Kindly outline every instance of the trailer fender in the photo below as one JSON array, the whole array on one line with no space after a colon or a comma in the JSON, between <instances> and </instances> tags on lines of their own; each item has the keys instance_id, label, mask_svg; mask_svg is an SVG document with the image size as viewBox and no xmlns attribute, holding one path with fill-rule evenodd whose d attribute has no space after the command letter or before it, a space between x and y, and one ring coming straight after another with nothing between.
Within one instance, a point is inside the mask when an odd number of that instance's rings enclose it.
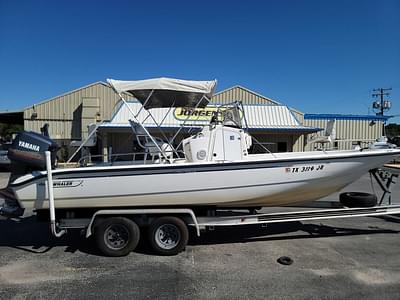
<instances>
[{"instance_id":1,"label":"trailer fender","mask_svg":"<svg viewBox=\"0 0 400 300\"><path fill-rule=\"evenodd\" d=\"M122 216L159 215L169 216L178 215L184 215L188 217L191 221L191 222L195 227L197 236L200 236L200 227L195 214L192 209L187 209L181 208L183 209L132 209L100 210L95 213L92 217L90 222L86 230L86 238L88 238L93 234L93 230L96 223L96 221L99 217L114 216Z\"/></svg>"}]
</instances>

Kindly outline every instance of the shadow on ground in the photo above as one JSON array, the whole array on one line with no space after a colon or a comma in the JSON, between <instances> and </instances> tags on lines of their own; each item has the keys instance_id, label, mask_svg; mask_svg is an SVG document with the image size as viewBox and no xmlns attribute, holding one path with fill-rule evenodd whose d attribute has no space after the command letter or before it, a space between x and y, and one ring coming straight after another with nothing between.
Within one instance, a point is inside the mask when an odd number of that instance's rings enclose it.
<instances>
[{"instance_id":1,"label":"shadow on ground","mask_svg":"<svg viewBox=\"0 0 400 300\"><path fill-rule=\"evenodd\" d=\"M91 240L85 239L78 230L71 230L67 234L60 238L52 237L49 223L38 223L35 216L31 216L17 221L11 220L0 220L0 247L9 247L33 253L45 253L55 247L66 247L64 251L73 253L78 250L86 253L99 254L92 245Z\"/></svg>"},{"instance_id":2,"label":"shadow on ground","mask_svg":"<svg viewBox=\"0 0 400 300\"><path fill-rule=\"evenodd\" d=\"M378 216L377 218L383 219L384 220L388 222L395 223L399 223L400 225L400 215L386 215L382 216Z\"/></svg>"},{"instance_id":3,"label":"shadow on ground","mask_svg":"<svg viewBox=\"0 0 400 300\"><path fill-rule=\"evenodd\" d=\"M336 236L336 237L345 236L365 235L376 234L398 234L400 231L394 230L383 229L375 227L370 227L367 229L359 229L329 226L321 224L304 224L301 222L288 222L284 223L269 224L267 227L253 226L246 226L234 227L218 228L200 237L195 239L194 244L212 244L239 243L259 241L264 241L287 240L297 239L320 238Z\"/></svg>"},{"instance_id":4,"label":"shadow on ground","mask_svg":"<svg viewBox=\"0 0 400 300\"><path fill-rule=\"evenodd\" d=\"M242 226L218 228L213 231L205 232L198 238L192 230L189 245L202 245L236 243L245 243L259 241L290 240L295 239L318 238L324 237L381 234L398 234L400 231L382 229L375 227L371 227L367 229L358 229L328 226L321 224L304 224L300 222L286 222L288 223L270 224L266 227L254 226ZM72 230L66 235L60 238L56 238L51 235L49 224L36 222L35 217L33 216L16 222L12 220L0 220L0 247L9 247L32 253L45 253L56 247L65 247L65 252L74 253L77 251L84 253L101 256L102 255L94 245L92 239L87 239L81 234L79 230ZM135 252L152 255L153 253L148 244L145 238L141 238L141 242ZM141 234L145 237L147 231L144 229Z\"/></svg>"}]
</instances>

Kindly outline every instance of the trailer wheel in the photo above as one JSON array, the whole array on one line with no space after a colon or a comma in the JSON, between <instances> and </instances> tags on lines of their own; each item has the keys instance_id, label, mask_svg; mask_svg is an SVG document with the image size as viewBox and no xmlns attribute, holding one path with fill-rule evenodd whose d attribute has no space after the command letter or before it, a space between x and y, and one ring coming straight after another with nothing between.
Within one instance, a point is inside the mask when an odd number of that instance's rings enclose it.
<instances>
[{"instance_id":1,"label":"trailer wheel","mask_svg":"<svg viewBox=\"0 0 400 300\"><path fill-rule=\"evenodd\" d=\"M132 251L135 249L139 241L140 235L140 231L138 225L133 221L127 218L121 217L111 217L106 219L100 223L95 227L94 237L98 248L104 255L116 257L128 255Z\"/></svg>"},{"instance_id":2,"label":"trailer wheel","mask_svg":"<svg viewBox=\"0 0 400 300\"><path fill-rule=\"evenodd\" d=\"M151 246L155 250L157 254L164 255L175 255L182 251L186 246L188 241L189 235L188 229L185 223L180 218L174 217L160 217L153 222L150 226L149 231L149 238Z\"/></svg>"},{"instance_id":3,"label":"trailer wheel","mask_svg":"<svg viewBox=\"0 0 400 300\"><path fill-rule=\"evenodd\" d=\"M347 207L351 208L364 207L372 207L376 205L377 203L377 199L376 195L368 193L358 192L347 192L345 193L341 193L339 197L341 204L342 204Z\"/></svg>"}]
</instances>

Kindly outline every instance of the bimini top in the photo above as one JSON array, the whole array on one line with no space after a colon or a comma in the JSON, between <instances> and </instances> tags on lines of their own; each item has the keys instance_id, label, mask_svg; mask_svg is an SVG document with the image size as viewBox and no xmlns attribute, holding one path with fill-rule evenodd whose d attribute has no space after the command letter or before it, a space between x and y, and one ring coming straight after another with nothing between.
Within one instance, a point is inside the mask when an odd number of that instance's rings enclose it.
<instances>
[{"instance_id":1,"label":"bimini top","mask_svg":"<svg viewBox=\"0 0 400 300\"><path fill-rule=\"evenodd\" d=\"M193 81L168 78L156 78L152 79L133 81L126 81L107 79L107 82L119 93L126 92L134 96L137 100L141 102L145 109L169 107L196 107L203 108L209 103L209 99L212 97L217 81Z\"/></svg>"}]
</instances>

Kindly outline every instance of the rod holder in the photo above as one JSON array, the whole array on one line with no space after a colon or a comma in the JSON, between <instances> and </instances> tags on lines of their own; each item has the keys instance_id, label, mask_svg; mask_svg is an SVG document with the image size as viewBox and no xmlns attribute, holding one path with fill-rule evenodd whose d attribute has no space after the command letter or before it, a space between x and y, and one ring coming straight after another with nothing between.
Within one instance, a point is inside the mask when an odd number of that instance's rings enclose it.
<instances>
[{"instance_id":1,"label":"rod holder","mask_svg":"<svg viewBox=\"0 0 400 300\"><path fill-rule=\"evenodd\" d=\"M48 182L48 186L47 184L48 190L49 203L50 219L51 231L54 236L59 238L59 237L63 236L66 232L66 230L57 231L57 227L55 217L54 191L53 184L52 172L51 155L50 151L45 151L46 161L47 176Z\"/></svg>"}]
</instances>

